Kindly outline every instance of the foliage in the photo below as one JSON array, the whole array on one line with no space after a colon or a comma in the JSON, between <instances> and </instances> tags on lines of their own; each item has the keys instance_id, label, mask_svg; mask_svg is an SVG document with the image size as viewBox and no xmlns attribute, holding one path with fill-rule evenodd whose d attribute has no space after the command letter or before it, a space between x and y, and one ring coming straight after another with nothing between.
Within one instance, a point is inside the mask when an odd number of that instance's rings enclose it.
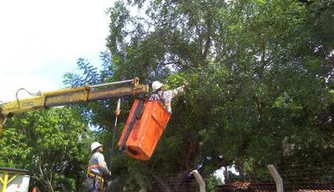
<instances>
[{"instance_id":1,"label":"foliage","mask_svg":"<svg viewBox=\"0 0 334 192\"><path fill-rule=\"evenodd\" d=\"M149 189L158 188L162 191L177 191L179 187L187 185L188 173L197 168L203 175L210 175L218 168L234 164L242 175L253 175L259 178L267 177L266 164L293 165L302 162L312 162L316 156L318 160L333 160L333 106L332 102L333 76L333 29L330 23L333 12L333 1L328 0L314 1L280 0L223 1L219 0L202 1L156 0L116 1L114 8L110 8L110 35L107 42L112 58L109 63L112 75L105 79L109 81L126 79L137 76L145 83L157 79L165 82L167 88L175 88L185 81L190 82L191 88L173 102L173 116L151 160L146 162L135 161L119 153L113 154L112 172L123 180L120 184L129 189L136 189L140 187ZM113 103L108 102L89 108L99 112L92 115L93 121L103 129L107 143L109 143L112 129L110 110ZM125 122L130 105L124 105L120 122ZM171 175L178 183L171 183L161 178L162 173ZM132 15L133 8L141 11L140 15ZM129 177L130 173L136 173L136 177ZM71 82L75 82L73 77L68 77ZM152 176L156 182L149 182ZM85 69L90 67L86 66L82 70L85 75Z\"/></svg>"},{"instance_id":2,"label":"foliage","mask_svg":"<svg viewBox=\"0 0 334 192\"><path fill-rule=\"evenodd\" d=\"M89 132L86 121L76 112L70 109L64 108L57 108L45 111L29 112L14 117L7 123L7 127L0 142L2 146L0 150L1 155L0 159L1 167L24 168L29 170L32 176L34 185L37 185L43 191L62 191L62 187L66 187L68 190L77 191L82 184L85 174L85 168L88 162L89 152L87 149L91 141L89 138Z\"/></svg>"},{"instance_id":3,"label":"foliage","mask_svg":"<svg viewBox=\"0 0 334 192\"><path fill-rule=\"evenodd\" d=\"M216 190L215 188L219 185L223 184L222 183L221 179L216 177L217 176L210 176L208 180L206 182L206 189L211 192L215 192Z\"/></svg>"}]
</instances>

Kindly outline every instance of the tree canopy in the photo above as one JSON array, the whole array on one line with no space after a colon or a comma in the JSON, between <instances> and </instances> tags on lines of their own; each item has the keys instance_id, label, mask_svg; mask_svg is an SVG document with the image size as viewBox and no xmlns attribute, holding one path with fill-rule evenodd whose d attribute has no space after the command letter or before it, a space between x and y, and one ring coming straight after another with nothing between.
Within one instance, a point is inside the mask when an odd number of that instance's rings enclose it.
<instances>
[{"instance_id":1,"label":"tree canopy","mask_svg":"<svg viewBox=\"0 0 334 192\"><path fill-rule=\"evenodd\" d=\"M64 189L75 191L82 187L85 175L85 171L89 156L89 146L91 141L88 137L89 131L86 120L81 117L79 113L67 108L58 108L45 111L30 112L16 116L7 123L7 127L0 141L1 145L0 154L1 152L0 163L2 167L23 168L28 169L32 177L31 186L38 186L41 191L64 191Z\"/></svg>"},{"instance_id":2,"label":"tree canopy","mask_svg":"<svg viewBox=\"0 0 334 192\"><path fill-rule=\"evenodd\" d=\"M151 191L194 191L196 184L193 177L188 174L196 168L206 179L210 191L214 191L214 185L218 183L213 174L219 168L234 165L241 175L252 175L261 180L268 179L267 165L271 164L286 167L302 163L311 164L316 161L334 162L333 93L334 29L332 23L334 12L334 0L203 0L119 0L109 9L110 23L107 43L108 51L101 53L103 68L99 71L84 59L79 59L78 63L81 73L66 73L63 81L68 87L110 81L117 81L139 77L142 83L150 84L155 80L163 81L168 89L175 88L185 82L190 82L190 89L173 101L173 115L150 161L134 160L111 147L104 151L115 179L114 186L127 191L135 191L141 188ZM100 132L99 137L106 146L115 146L129 113L133 98L122 98L122 112L118 119L120 123L114 128L116 103L116 99L94 102L75 108ZM30 155L29 149L16 154L23 157ZM30 122L23 118L21 124L12 127L24 127L24 122ZM10 130L6 134L17 134ZM50 139L51 145L58 145ZM76 161L83 160L76 155ZM49 127L43 120L42 125ZM25 148L26 143L19 143Z\"/></svg>"},{"instance_id":3,"label":"tree canopy","mask_svg":"<svg viewBox=\"0 0 334 192\"><path fill-rule=\"evenodd\" d=\"M172 118L151 160L147 162L134 161L117 153L113 163L114 174L123 178L126 187L153 189L158 188L162 191L177 191L183 186L187 186L188 173L193 169L199 169L202 174L208 177L217 169L223 166L235 165L242 174L251 174L263 179L269 177L264 172L267 164L287 165L333 159L332 92L333 28L329 22L333 12L333 1L262 0L242 1L222 1L218 0L200 1L157 0L153 1L141 0L116 1L114 8L110 8L110 35L107 42L111 58L110 63L113 73L108 79L126 79L138 76L144 83L150 83L154 80L161 80L170 88L174 88L186 81L191 83L190 89L173 103L174 109ZM125 106L123 113L127 114L129 106ZM136 173L136 177L130 177L128 173ZM105 127L103 122L99 121L100 126ZM126 114L121 120L126 121ZM164 175L171 175L167 180ZM147 178L155 178L146 182Z\"/></svg>"}]
</instances>

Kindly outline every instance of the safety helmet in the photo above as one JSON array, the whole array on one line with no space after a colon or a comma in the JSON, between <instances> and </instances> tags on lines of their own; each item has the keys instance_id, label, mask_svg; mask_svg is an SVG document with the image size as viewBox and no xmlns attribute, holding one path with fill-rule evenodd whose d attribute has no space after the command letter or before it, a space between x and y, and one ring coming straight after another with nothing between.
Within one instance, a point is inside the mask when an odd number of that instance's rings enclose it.
<instances>
[{"instance_id":1,"label":"safety helmet","mask_svg":"<svg viewBox=\"0 0 334 192\"><path fill-rule=\"evenodd\" d=\"M152 86L153 92L159 89L163 86L163 83L162 83L158 81L154 81L152 84Z\"/></svg>"},{"instance_id":2,"label":"safety helmet","mask_svg":"<svg viewBox=\"0 0 334 192\"><path fill-rule=\"evenodd\" d=\"M91 145L91 151L93 151L98 148L102 146L102 144L98 142L93 142Z\"/></svg>"}]
</instances>

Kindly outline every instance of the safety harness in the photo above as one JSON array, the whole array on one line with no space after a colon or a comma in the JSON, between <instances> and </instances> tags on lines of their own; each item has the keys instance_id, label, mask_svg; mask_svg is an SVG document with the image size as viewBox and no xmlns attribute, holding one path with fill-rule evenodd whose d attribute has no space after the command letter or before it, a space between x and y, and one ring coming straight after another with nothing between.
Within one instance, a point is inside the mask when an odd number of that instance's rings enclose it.
<instances>
[{"instance_id":1,"label":"safety harness","mask_svg":"<svg viewBox=\"0 0 334 192\"><path fill-rule=\"evenodd\" d=\"M95 179L101 180L101 191L103 191L104 187L104 179L103 177L99 175L94 173L95 172L91 172L91 169L101 167L99 164L92 164L94 165L89 165L87 169L87 176Z\"/></svg>"}]
</instances>

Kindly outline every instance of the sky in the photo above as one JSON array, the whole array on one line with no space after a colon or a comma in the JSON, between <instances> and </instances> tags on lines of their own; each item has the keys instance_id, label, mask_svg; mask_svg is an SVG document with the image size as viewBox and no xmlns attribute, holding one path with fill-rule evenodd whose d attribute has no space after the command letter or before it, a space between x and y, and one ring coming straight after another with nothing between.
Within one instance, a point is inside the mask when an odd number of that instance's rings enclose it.
<instances>
[{"instance_id":1,"label":"sky","mask_svg":"<svg viewBox=\"0 0 334 192\"><path fill-rule=\"evenodd\" d=\"M106 13L107 8L113 6L114 0L17 0L0 0L0 80L1 84L0 95L0 101L5 102L16 100L16 91L21 88L24 88L31 92L41 91L42 92L53 91L64 88L63 82L63 75L68 72L75 72L77 68L76 63L78 58L84 58L98 67L102 64L99 58L99 52L106 50L106 39L109 33L109 19ZM24 98L28 96L23 92L19 92L19 98Z\"/></svg>"}]
</instances>

